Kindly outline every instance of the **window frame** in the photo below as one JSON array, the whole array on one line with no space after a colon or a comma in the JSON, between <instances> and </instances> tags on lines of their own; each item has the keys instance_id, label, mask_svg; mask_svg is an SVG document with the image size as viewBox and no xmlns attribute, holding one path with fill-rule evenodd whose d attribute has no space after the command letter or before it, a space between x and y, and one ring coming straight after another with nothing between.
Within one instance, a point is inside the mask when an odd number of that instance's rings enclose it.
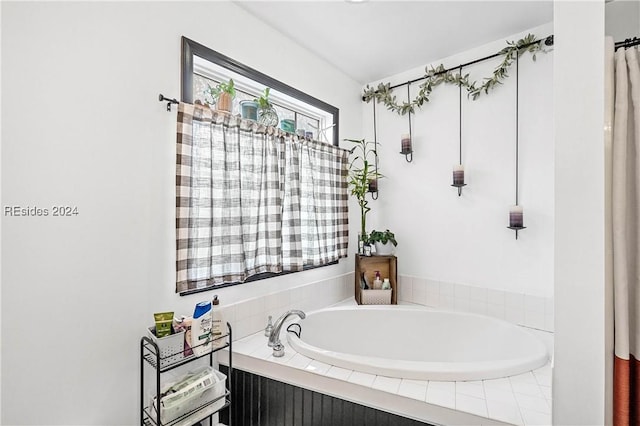
<instances>
[{"instance_id":1,"label":"window frame","mask_svg":"<svg viewBox=\"0 0 640 426\"><path fill-rule=\"evenodd\" d=\"M182 36L181 65L181 101L187 103L193 103L193 76L194 66L193 57L194 55L226 68L266 86L327 112L332 115L334 124L333 129L333 145L339 146L339 110L338 108L318 99L254 69L216 51L194 41L186 37Z\"/></svg>"}]
</instances>

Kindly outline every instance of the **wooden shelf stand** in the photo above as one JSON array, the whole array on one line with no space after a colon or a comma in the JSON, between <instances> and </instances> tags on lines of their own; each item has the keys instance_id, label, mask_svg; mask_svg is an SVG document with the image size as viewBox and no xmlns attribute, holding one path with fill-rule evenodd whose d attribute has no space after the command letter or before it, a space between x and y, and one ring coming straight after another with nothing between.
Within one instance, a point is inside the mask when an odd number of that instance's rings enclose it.
<instances>
[{"instance_id":1,"label":"wooden shelf stand","mask_svg":"<svg viewBox=\"0 0 640 426\"><path fill-rule=\"evenodd\" d=\"M389 278L392 290L391 299L391 304L397 304L397 260L396 256L390 255L366 256L357 254L355 258L355 272L354 283L355 299L358 304L362 304L360 281L363 273L366 277L369 284L373 283L375 276L375 272L379 270L382 279Z\"/></svg>"}]
</instances>

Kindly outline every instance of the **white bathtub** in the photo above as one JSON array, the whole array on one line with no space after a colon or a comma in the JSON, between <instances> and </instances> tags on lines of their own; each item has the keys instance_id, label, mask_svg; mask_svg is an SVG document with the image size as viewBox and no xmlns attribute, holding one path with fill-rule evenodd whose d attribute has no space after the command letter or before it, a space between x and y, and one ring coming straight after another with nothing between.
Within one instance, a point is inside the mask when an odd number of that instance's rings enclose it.
<instances>
[{"instance_id":1,"label":"white bathtub","mask_svg":"<svg viewBox=\"0 0 640 426\"><path fill-rule=\"evenodd\" d=\"M296 351L316 360L348 369L384 376L423 380L458 381L490 379L519 374L545 365L549 359L546 346L535 336L524 329L503 321L480 315L431 310L406 306L359 306L323 310L308 314L306 319L298 321L302 329L301 339L292 333L287 333L288 341Z\"/></svg>"}]
</instances>

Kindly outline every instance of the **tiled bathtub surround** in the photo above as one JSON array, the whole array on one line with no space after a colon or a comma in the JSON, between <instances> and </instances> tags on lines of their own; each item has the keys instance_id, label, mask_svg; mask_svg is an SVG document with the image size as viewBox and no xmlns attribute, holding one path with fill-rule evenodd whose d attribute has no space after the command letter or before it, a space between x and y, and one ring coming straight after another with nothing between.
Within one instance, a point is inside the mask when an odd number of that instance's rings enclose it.
<instances>
[{"instance_id":1,"label":"tiled bathtub surround","mask_svg":"<svg viewBox=\"0 0 640 426\"><path fill-rule=\"evenodd\" d=\"M515 324L546 331L553 331L554 314L553 309L553 299L516 293L432 280L404 275L399 275L398 280L398 301L413 303L442 309L481 314L505 320Z\"/></svg>"},{"instance_id":2,"label":"tiled bathtub surround","mask_svg":"<svg viewBox=\"0 0 640 426\"><path fill-rule=\"evenodd\" d=\"M284 332L281 336L281 340L285 346L285 357L275 359L272 355L272 348L266 347L267 338L259 333L244 338L234 344L234 352L250 358L236 357L236 367L243 369L243 359L253 359L252 368L258 375L263 367L267 371L273 371L272 363L289 367L291 370L281 370L281 376L277 378L286 382L290 379L299 377L302 372L337 380L333 385L327 381L328 386L320 391L340 397L340 390L347 384L358 385L365 389L373 390L427 404L411 417L418 418L427 411L430 405L454 410L460 414L472 415L466 419L459 417L450 424L494 424L491 420L507 424L524 425L551 425L551 364L535 370L511 377L488 380L449 382L402 379L375 375L342 368L311 359L296 352L288 343ZM373 397L373 401L385 401L385 396ZM421 420L428 421L429 417L422 417ZM385 409L374 404L375 408Z\"/></svg>"},{"instance_id":3,"label":"tiled bathtub surround","mask_svg":"<svg viewBox=\"0 0 640 426\"><path fill-rule=\"evenodd\" d=\"M234 341L264 329L267 323L267 319L270 314L274 321L287 310L294 309L300 309L306 312L326 307L339 302L353 295L353 272L307 284L229 305L221 304L221 310L226 320L230 323L233 329Z\"/></svg>"}]
</instances>

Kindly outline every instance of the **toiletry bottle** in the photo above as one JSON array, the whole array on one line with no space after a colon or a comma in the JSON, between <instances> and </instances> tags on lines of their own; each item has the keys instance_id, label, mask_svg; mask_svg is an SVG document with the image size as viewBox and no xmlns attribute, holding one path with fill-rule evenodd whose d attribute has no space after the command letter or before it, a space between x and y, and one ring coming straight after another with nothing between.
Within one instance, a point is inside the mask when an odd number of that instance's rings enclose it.
<instances>
[{"instance_id":1,"label":"toiletry bottle","mask_svg":"<svg viewBox=\"0 0 640 426\"><path fill-rule=\"evenodd\" d=\"M212 304L208 301L197 303L194 312L191 329L191 345L194 355L199 356L203 355L211 351Z\"/></svg>"},{"instance_id":2,"label":"toiletry bottle","mask_svg":"<svg viewBox=\"0 0 640 426\"><path fill-rule=\"evenodd\" d=\"M392 288L391 287L390 283L389 278L384 278L382 285L382 289L384 290L388 290Z\"/></svg>"},{"instance_id":3,"label":"toiletry bottle","mask_svg":"<svg viewBox=\"0 0 640 426\"><path fill-rule=\"evenodd\" d=\"M214 294L212 313L212 325L211 332L212 330L213 348L220 348L226 344L226 339L221 337L226 333L226 324L224 320L220 309L218 296Z\"/></svg>"},{"instance_id":4,"label":"toiletry bottle","mask_svg":"<svg viewBox=\"0 0 640 426\"><path fill-rule=\"evenodd\" d=\"M380 273L379 271L375 271L375 278L373 284L373 288L376 289L381 289L382 287L382 282L381 278Z\"/></svg>"}]
</instances>

